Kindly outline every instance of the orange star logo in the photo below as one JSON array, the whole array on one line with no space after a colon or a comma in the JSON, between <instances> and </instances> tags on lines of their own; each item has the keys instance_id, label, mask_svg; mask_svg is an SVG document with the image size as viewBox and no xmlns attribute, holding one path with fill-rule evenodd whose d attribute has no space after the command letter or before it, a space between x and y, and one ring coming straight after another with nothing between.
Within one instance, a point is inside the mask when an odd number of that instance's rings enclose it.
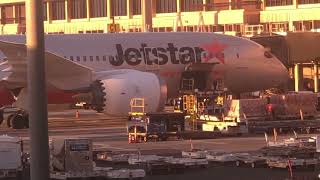
<instances>
[{"instance_id":1,"label":"orange star logo","mask_svg":"<svg viewBox=\"0 0 320 180\"><path fill-rule=\"evenodd\" d=\"M227 45L223 44L218 41L212 41L211 43L202 45L200 47L202 48L208 53L207 56L204 57L204 61L207 62L211 59L216 58L223 64L225 64L225 60L223 51L228 47Z\"/></svg>"}]
</instances>

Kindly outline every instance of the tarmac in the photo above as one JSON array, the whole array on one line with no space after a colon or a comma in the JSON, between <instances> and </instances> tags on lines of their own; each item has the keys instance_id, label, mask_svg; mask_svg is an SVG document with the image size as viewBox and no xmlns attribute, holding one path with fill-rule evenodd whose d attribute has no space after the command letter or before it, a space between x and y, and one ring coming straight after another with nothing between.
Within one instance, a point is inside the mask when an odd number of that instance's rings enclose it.
<instances>
[{"instance_id":1,"label":"tarmac","mask_svg":"<svg viewBox=\"0 0 320 180\"><path fill-rule=\"evenodd\" d=\"M178 153L182 150L189 150L191 145L195 148L199 149L212 150L227 152L251 151L259 149L266 145L264 135L254 135L238 137L222 137L214 139L196 140L175 140L156 142L129 144L127 139L126 128L126 117L113 117L87 110L79 110L80 118L75 117L75 110L67 110L69 111L53 112L49 113L49 139L60 138L78 138L80 137L93 139L94 147L95 151L111 151L134 152L140 151L144 154L167 154ZM159 175L147 176L145 180L181 179L185 180L204 179L266 179L270 180L285 179L289 178L289 174L287 170L261 169L226 167L211 167L206 169L195 170L191 169L182 174L166 175ZM6 128L3 123L0 127L0 134L6 134L10 136L17 136L22 137L25 150L29 152L29 143L28 130L14 130ZM308 171L302 171L298 170L294 172L294 179L304 180L317 179L320 172ZM285 136L280 135L278 139L293 137L293 133Z\"/></svg>"}]
</instances>

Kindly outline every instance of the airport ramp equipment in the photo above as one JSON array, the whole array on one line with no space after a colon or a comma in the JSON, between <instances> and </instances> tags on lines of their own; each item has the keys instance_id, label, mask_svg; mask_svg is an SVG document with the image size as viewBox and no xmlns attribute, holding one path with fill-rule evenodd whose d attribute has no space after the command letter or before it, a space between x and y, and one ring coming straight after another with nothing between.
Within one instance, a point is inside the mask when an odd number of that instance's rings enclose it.
<instances>
[{"instance_id":1,"label":"airport ramp equipment","mask_svg":"<svg viewBox=\"0 0 320 180\"><path fill-rule=\"evenodd\" d=\"M134 156L130 156L128 159L128 163L131 165L141 164L146 163L152 161L163 161L167 159L168 159L173 157L166 157L154 155L138 155Z\"/></svg>"},{"instance_id":2,"label":"airport ramp equipment","mask_svg":"<svg viewBox=\"0 0 320 180\"><path fill-rule=\"evenodd\" d=\"M12 137L5 135L1 136L0 137L0 158L1 156L0 165L0 179L2 178L17 177L21 174L23 169L22 158L22 148L21 143L22 143L20 139L16 137Z\"/></svg>"},{"instance_id":3,"label":"airport ramp equipment","mask_svg":"<svg viewBox=\"0 0 320 180\"><path fill-rule=\"evenodd\" d=\"M52 170L56 171L65 172L86 172L91 173L93 170L94 164L93 160L92 147L92 141L89 139L53 139L51 145L50 149L51 165Z\"/></svg>"},{"instance_id":4,"label":"airport ramp equipment","mask_svg":"<svg viewBox=\"0 0 320 180\"><path fill-rule=\"evenodd\" d=\"M121 169L117 170L111 170L107 172L107 175L108 179L137 179L144 178L146 174L144 170L142 169Z\"/></svg>"},{"instance_id":5,"label":"airport ramp equipment","mask_svg":"<svg viewBox=\"0 0 320 180\"><path fill-rule=\"evenodd\" d=\"M247 119L261 119L265 118L266 114L266 109L265 111L266 103L267 103L266 99L258 98L256 99L252 99L228 100L225 102L224 109L225 114L224 112L225 119L236 120L234 121L240 122L244 121Z\"/></svg>"},{"instance_id":6,"label":"airport ramp equipment","mask_svg":"<svg viewBox=\"0 0 320 180\"><path fill-rule=\"evenodd\" d=\"M206 157L207 152L206 151L198 150L193 150L189 151L182 151L182 157L186 158L199 159L205 159Z\"/></svg>"}]
</instances>

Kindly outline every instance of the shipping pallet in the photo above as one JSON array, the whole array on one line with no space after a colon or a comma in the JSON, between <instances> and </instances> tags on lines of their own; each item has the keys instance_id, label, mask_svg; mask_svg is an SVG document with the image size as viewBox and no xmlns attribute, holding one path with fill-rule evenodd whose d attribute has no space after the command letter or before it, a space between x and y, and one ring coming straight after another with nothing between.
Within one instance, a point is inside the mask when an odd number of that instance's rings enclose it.
<instances>
[{"instance_id":1,"label":"shipping pallet","mask_svg":"<svg viewBox=\"0 0 320 180\"><path fill-rule=\"evenodd\" d=\"M294 119L296 120L290 120L270 121L254 121L248 122L248 128L250 133L257 133L272 132L274 128L278 130L279 133L284 132L282 133L288 132L292 132L292 130L299 130L300 132L307 133L312 133L313 131L320 130L320 120L300 120Z\"/></svg>"}]
</instances>

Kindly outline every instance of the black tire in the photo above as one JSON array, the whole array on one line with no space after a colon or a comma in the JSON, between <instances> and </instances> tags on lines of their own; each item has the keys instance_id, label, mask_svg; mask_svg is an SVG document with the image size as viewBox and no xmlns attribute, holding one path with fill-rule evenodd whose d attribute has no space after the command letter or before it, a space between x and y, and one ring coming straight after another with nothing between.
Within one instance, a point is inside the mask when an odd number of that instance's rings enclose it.
<instances>
[{"instance_id":1,"label":"black tire","mask_svg":"<svg viewBox=\"0 0 320 180\"><path fill-rule=\"evenodd\" d=\"M24 126L25 128L29 128L29 116L27 115L22 116L24 117L23 123L24 121Z\"/></svg>"},{"instance_id":2,"label":"black tire","mask_svg":"<svg viewBox=\"0 0 320 180\"><path fill-rule=\"evenodd\" d=\"M18 171L16 176L16 180L22 180L23 178L23 176L22 171Z\"/></svg>"},{"instance_id":3,"label":"black tire","mask_svg":"<svg viewBox=\"0 0 320 180\"><path fill-rule=\"evenodd\" d=\"M96 107L95 109L98 113L102 113L104 109L101 107Z\"/></svg>"},{"instance_id":4,"label":"black tire","mask_svg":"<svg viewBox=\"0 0 320 180\"><path fill-rule=\"evenodd\" d=\"M19 114L15 114L12 118L11 120L12 128L15 129L23 129L25 125L24 119L25 119L23 115Z\"/></svg>"},{"instance_id":5,"label":"black tire","mask_svg":"<svg viewBox=\"0 0 320 180\"><path fill-rule=\"evenodd\" d=\"M15 114L10 114L7 118L7 126L9 129L12 125L12 123L11 122L14 115Z\"/></svg>"},{"instance_id":6,"label":"black tire","mask_svg":"<svg viewBox=\"0 0 320 180\"><path fill-rule=\"evenodd\" d=\"M256 168L256 165L253 161L251 164L251 168Z\"/></svg>"},{"instance_id":7,"label":"black tire","mask_svg":"<svg viewBox=\"0 0 320 180\"><path fill-rule=\"evenodd\" d=\"M2 109L0 109L0 126L4 120L4 114Z\"/></svg>"},{"instance_id":8,"label":"black tire","mask_svg":"<svg viewBox=\"0 0 320 180\"><path fill-rule=\"evenodd\" d=\"M235 163L237 163L235 165L237 166L235 167L240 167L241 166L241 162L237 160Z\"/></svg>"}]
</instances>

